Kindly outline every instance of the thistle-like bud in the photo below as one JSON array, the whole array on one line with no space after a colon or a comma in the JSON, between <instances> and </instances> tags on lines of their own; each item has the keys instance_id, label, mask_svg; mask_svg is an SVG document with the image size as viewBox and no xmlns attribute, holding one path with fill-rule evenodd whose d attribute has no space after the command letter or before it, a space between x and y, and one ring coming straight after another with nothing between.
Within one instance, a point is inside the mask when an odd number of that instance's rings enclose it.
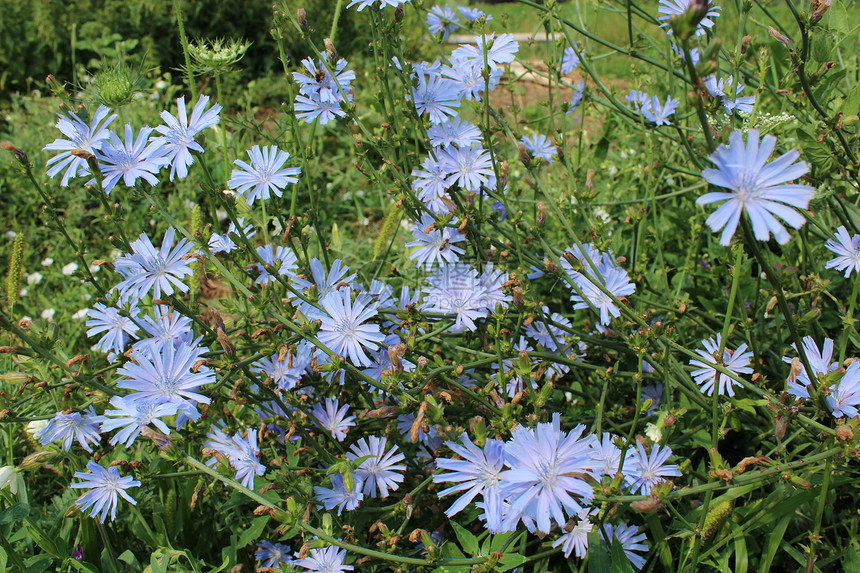
<instances>
[{"instance_id":1,"label":"thistle-like bud","mask_svg":"<svg viewBox=\"0 0 860 573\"><path fill-rule=\"evenodd\" d=\"M741 47L740 51L741 55L745 55L752 41L752 36L750 35L745 35L742 40Z\"/></svg>"},{"instance_id":2,"label":"thistle-like bud","mask_svg":"<svg viewBox=\"0 0 860 573\"><path fill-rule=\"evenodd\" d=\"M211 41L199 40L189 43L188 50L192 60L192 73L199 75L209 73L217 75L227 72L244 57L251 43L240 40L215 39Z\"/></svg>"},{"instance_id":3,"label":"thistle-like bud","mask_svg":"<svg viewBox=\"0 0 860 573\"><path fill-rule=\"evenodd\" d=\"M395 12L395 22L399 24L403 21L404 15L404 9L402 4L400 4L396 7Z\"/></svg>"},{"instance_id":4,"label":"thistle-like bud","mask_svg":"<svg viewBox=\"0 0 860 573\"><path fill-rule=\"evenodd\" d=\"M135 86L137 79L130 68L122 63L117 65L105 68L98 72L94 82L96 98L98 102L112 108L120 108L131 102L134 96Z\"/></svg>"}]
</instances>

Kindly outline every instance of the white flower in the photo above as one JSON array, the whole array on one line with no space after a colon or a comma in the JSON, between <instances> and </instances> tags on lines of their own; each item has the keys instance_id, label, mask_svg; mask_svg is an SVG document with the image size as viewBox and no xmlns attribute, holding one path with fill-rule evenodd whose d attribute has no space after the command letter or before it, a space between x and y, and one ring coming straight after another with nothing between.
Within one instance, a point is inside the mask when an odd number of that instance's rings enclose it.
<instances>
[{"instance_id":1,"label":"white flower","mask_svg":"<svg viewBox=\"0 0 860 573\"><path fill-rule=\"evenodd\" d=\"M18 471L16 467L12 466L4 466L0 468L0 490L8 487L13 495L17 495L19 488L20 477L17 474Z\"/></svg>"},{"instance_id":2,"label":"white flower","mask_svg":"<svg viewBox=\"0 0 860 573\"><path fill-rule=\"evenodd\" d=\"M46 267L52 265L54 261L52 258L46 258L40 263L43 264L41 265Z\"/></svg>"},{"instance_id":3,"label":"white flower","mask_svg":"<svg viewBox=\"0 0 860 573\"><path fill-rule=\"evenodd\" d=\"M14 239L17 235L16 231L9 230L4 235L6 239L10 240Z\"/></svg>"},{"instance_id":4,"label":"white flower","mask_svg":"<svg viewBox=\"0 0 860 573\"><path fill-rule=\"evenodd\" d=\"M40 283L43 277L42 273L36 272L27 275L27 281L28 285L31 285Z\"/></svg>"},{"instance_id":5,"label":"white flower","mask_svg":"<svg viewBox=\"0 0 860 573\"><path fill-rule=\"evenodd\" d=\"M44 310L41 314L41 318L42 318L48 321L52 321L56 311L52 308L49 308Z\"/></svg>"},{"instance_id":6,"label":"white flower","mask_svg":"<svg viewBox=\"0 0 860 573\"><path fill-rule=\"evenodd\" d=\"M71 275L78 269L78 265L76 263L72 262L62 267L62 274L66 276L70 276Z\"/></svg>"},{"instance_id":7,"label":"white flower","mask_svg":"<svg viewBox=\"0 0 860 573\"><path fill-rule=\"evenodd\" d=\"M660 442L662 438L662 432L660 428L656 425L652 423L649 423L646 425L645 434L647 438L656 443Z\"/></svg>"},{"instance_id":8,"label":"white flower","mask_svg":"<svg viewBox=\"0 0 860 573\"><path fill-rule=\"evenodd\" d=\"M48 424L48 420L33 420L26 425L26 429L27 433L34 437Z\"/></svg>"},{"instance_id":9,"label":"white flower","mask_svg":"<svg viewBox=\"0 0 860 573\"><path fill-rule=\"evenodd\" d=\"M80 320L87 317L88 313L88 308L83 308L85 309L81 309L75 313L72 317L75 320Z\"/></svg>"}]
</instances>

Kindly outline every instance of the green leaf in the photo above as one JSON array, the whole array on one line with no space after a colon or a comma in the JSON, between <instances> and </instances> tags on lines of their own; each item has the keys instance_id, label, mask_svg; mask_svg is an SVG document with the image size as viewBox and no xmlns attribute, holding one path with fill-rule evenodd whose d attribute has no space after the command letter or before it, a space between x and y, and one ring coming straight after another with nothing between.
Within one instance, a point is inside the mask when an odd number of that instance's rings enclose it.
<instances>
[{"instance_id":1,"label":"green leaf","mask_svg":"<svg viewBox=\"0 0 860 573\"><path fill-rule=\"evenodd\" d=\"M131 551L127 549L117 557L118 560L133 566L137 569L141 569L141 567L137 567L137 560L135 556Z\"/></svg>"},{"instance_id":2,"label":"green leaf","mask_svg":"<svg viewBox=\"0 0 860 573\"><path fill-rule=\"evenodd\" d=\"M259 538L271 517L266 515L255 518L247 529L243 531L239 538L236 548L240 549L248 545Z\"/></svg>"},{"instance_id":3,"label":"green leaf","mask_svg":"<svg viewBox=\"0 0 860 573\"><path fill-rule=\"evenodd\" d=\"M804 131L798 131L797 134L801 149L803 153L803 157L815 166L824 170L830 170L836 165L836 161L828 146L822 143L818 143L817 138Z\"/></svg>"},{"instance_id":4,"label":"green leaf","mask_svg":"<svg viewBox=\"0 0 860 573\"><path fill-rule=\"evenodd\" d=\"M28 558L24 562L27 568L25 573L40 573L46 570L51 566L53 559L47 555L42 554Z\"/></svg>"},{"instance_id":5,"label":"green leaf","mask_svg":"<svg viewBox=\"0 0 860 573\"><path fill-rule=\"evenodd\" d=\"M85 562L80 562L74 559L68 559L66 562L78 571L89 573L98 573L98 570L92 565Z\"/></svg>"},{"instance_id":6,"label":"green leaf","mask_svg":"<svg viewBox=\"0 0 860 573\"><path fill-rule=\"evenodd\" d=\"M152 573L166 573L168 566L169 562L169 558L163 555L158 558L155 554L151 555L150 566Z\"/></svg>"},{"instance_id":7,"label":"green leaf","mask_svg":"<svg viewBox=\"0 0 860 573\"><path fill-rule=\"evenodd\" d=\"M497 565L496 569L501 572L511 570L527 561L526 557L517 553L506 553L500 561L499 565Z\"/></svg>"},{"instance_id":8,"label":"green leaf","mask_svg":"<svg viewBox=\"0 0 860 573\"><path fill-rule=\"evenodd\" d=\"M826 34L814 34L812 42L812 48L811 52L812 58L823 64L829 60L833 45L831 37Z\"/></svg>"},{"instance_id":9,"label":"green leaf","mask_svg":"<svg viewBox=\"0 0 860 573\"><path fill-rule=\"evenodd\" d=\"M843 571L860 571L860 555L854 546L850 545L846 551L843 558Z\"/></svg>"},{"instance_id":10,"label":"green leaf","mask_svg":"<svg viewBox=\"0 0 860 573\"><path fill-rule=\"evenodd\" d=\"M754 406L765 406L770 402L765 399L758 400L750 399L740 399L733 402L736 407L742 410L750 413L755 415L757 413Z\"/></svg>"},{"instance_id":11,"label":"green leaf","mask_svg":"<svg viewBox=\"0 0 860 573\"><path fill-rule=\"evenodd\" d=\"M831 29L844 35L849 33L849 22L850 20L846 8L843 3L837 0L828 11L828 22Z\"/></svg>"},{"instance_id":12,"label":"green leaf","mask_svg":"<svg viewBox=\"0 0 860 573\"><path fill-rule=\"evenodd\" d=\"M5 551L1 546L0 548L0 573L6 573L7 555Z\"/></svg>"},{"instance_id":13,"label":"green leaf","mask_svg":"<svg viewBox=\"0 0 860 573\"><path fill-rule=\"evenodd\" d=\"M454 530L460 544L468 555L475 556L478 552L478 540L473 534L455 522L451 521L450 523Z\"/></svg>"},{"instance_id":14,"label":"green leaf","mask_svg":"<svg viewBox=\"0 0 860 573\"><path fill-rule=\"evenodd\" d=\"M621 542L617 537L613 536L611 551L611 560L610 573L629 573L632 567L630 561L624 551Z\"/></svg>"},{"instance_id":15,"label":"green leaf","mask_svg":"<svg viewBox=\"0 0 860 573\"><path fill-rule=\"evenodd\" d=\"M592 531L588 533L588 573L611 573L611 569L610 558L604 547L599 531Z\"/></svg>"},{"instance_id":16,"label":"green leaf","mask_svg":"<svg viewBox=\"0 0 860 573\"><path fill-rule=\"evenodd\" d=\"M735 535L734 544L735 561L734 564L734 573L747 573L748 569L748 554L744 534L740 527L736 524L732 523L732 534Z\"/></svg>"},{"instance_id":17,"label":"green leaf","mask_svg":"<svg viewBox=\"0 0 860 573\"><path fill-rule=\"evenodd\" d=\"M659 518L655 514L651 514L646 517L646 521L649 527L651 533L650 538L659 541L655 547L659 559L664 570L669 571L673 569L674 562L669 544L665 540L667 537Z\"/></svg>"},{"instance_id":18,"label":"green leaf","mask_svg":"<svg viewBox=\"0 0 860 573\"><path fill-rule=\"evenodd\" d=\"M29 506L22 503L17 503L0 512L0 525L21 521L25 519L29 514Z\"/></svg>"},{"instance_id":19,"label":"green leaf","mask_svg":"<svg viewBox=\"0 0 860 573\"><path fill-rule=\"evenodd\" d=\"M856 85L851 91L847 97L843 101L840 110L846 115L858 115L860 112L860 85Z\"/></svg>"},{"instance_id":20,"label":"green leaf","mask_svg":"<svg viewBox=\"0 0 860 573\"><path fill-rule=\"evenodd\" d=\"M784 516L776 525L771 528L770 532L767 536L764 548L763 556L758 569L761 573L767 573L770 569L774 558L782 540L789 523L793 517L793 512Z\"/></svg>"}]
</instances>

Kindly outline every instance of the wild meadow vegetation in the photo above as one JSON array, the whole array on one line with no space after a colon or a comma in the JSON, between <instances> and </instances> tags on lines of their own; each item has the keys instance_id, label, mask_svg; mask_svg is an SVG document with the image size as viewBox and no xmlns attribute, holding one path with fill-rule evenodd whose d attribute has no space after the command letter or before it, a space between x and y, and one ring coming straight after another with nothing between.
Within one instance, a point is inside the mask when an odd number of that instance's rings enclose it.
<instances>
[{"instance_id":1,"label":"wild meadow vegetation","mask_svg":"<svg viewBox=\"0 0 860 573\"><path fill-rule=\"evenodd\" d=\"M0 3L0 185L4 284L0 290L0 571L293 572L395 571L399 572L860 571L857 497L860 484L860 312L860 9L855 0L723 0L531 1L492 5L390 0L245 2L124 0L14 3Z\"/></svg>"}]
</instances>

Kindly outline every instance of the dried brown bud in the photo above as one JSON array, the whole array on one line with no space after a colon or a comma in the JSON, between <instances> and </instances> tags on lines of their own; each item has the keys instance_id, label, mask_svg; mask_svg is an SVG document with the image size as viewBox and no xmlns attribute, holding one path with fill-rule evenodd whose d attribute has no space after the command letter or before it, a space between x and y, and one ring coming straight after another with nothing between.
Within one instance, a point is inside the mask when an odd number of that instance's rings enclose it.
<instances>
[{"instance_id":1,"label":"dried brown bud","mask_svg":"<svg viewBox=\"0 0 860 573\"><path fill-rule=\"evenodd\" d=\"M519 152L519 158L522 163L527 166L530 162L532 158L525 146L525 145L521 144L518 146Z\"/></svg>"},{"instance_id":2,"label":"dried brown bud","mask_svg":"<svg viewBox=\"0 0 860 573\"><path fill-rule=\"evenodd\" d=\"M646 514L654 513L662 508L662 502L656 495L650 495L647 499L638 501L631 503L631 507L637 511Z\"/></svg>"},{"instance_id":3,"label":"dried brown bud","mask_svg":"<svg viewBox=\"0 0 860 573\"><path fill-rule=\"evenodd\" d=\"M594 186L594 177L595 173L594 169L588 169L586 174L586 178L585 187L589 189L593 188Z\"/></svg>"},{"instance_id":4,"label":"dried brown bud","mask_svg":"<svg viewBox=\"0 0 860 573\"><path fill-rule=\"evenodd\" d=\"M835 432L836 437L839 441L846 442L853 439L854 435L853 431L849 425L845 424L841 424L836 427Z\"/></svg>"},{"instance_id":5,"label":"dried brown bud","mask_svg":"<svg viewBox=\"0 0 860 573\"><path fill-rule=\"evenodd\" d=\"M297 11L297 17L299 26L303 29L307 29L308 23L306 16L306 12L304 8L299 8Z\"/></svg>"},{"instance_id":6,"label":"dried brown bud","mask_svg":"<svg viewBox=\"0 0 860 573\"><path fill-rule=\"evenodd\" d=\"M789 38L771 26L768 27L768 32L770 36L785 46L789 48L793 48L793 43L790 38Z\"/></svg>"},{"instance_id":7,"label":"dried brown bud","mask_svg":"<svg viewBox=\"0 0 860 573\"><path fill-rule=\"evenodd\" d=\"M336 49L333 43L330 38L325 38L324 43L325 47L331 62L337 62L338 56Z\"/></svg>"},{"instance_id":8,"label":"dried brown bud","mask_svg":"<svg viewBox=\"0 0 860 573\"><path fill-rule=\"evenodd\" d=\"M782 440L784 437L787 429L788 423L787 419L782 416L776 416L775 421L775 435L778 440Z\"/></svg>"},{"instance_id":9,"label":"dried brown bud","mask_svg":"<svg viewBox=\"0 0 860 573\"><path fill-rule=\"evenodd\" d=\"M546 222L547 216L547 208L544 202L540 201L538 204L538 213L536 218L536 222L538 225L542 225Z\"/></svg>"},{"instance_id":10,"label":"dried brown bud","mask_svg":"<svg viewBox=\"0 0 860 573\"><path fill-rule=\"evenodd\" d=\"M823 16L832 5L832 0L813 0L811 6L812 11L811 20L812 23L816 23L821 20Z\"/></svg>"},{"instance_id":11,"label":"dried brown bud","mask_svg":"<svg viewBox=\"0 0 860 573\"><path fill-rule=\"evenodd\" d=\"M727 483L730 483L733 479L733 472L729 469L719 469L714 472L715 476L721 479Z\"/></svg>"},{"instance_id":12,"label":"dried brown bud","mask_svg":"<svg viewBox=\"0 0 860 573\"><path fill-rule=\"evenodd\" d=\"M523 306L524 302L523 297L523 288L517 286L512 289L513 297L513 304L519 307Z\"/></svg>"},{"instance_id":13,"label":"dried brown bud","mask_svg":"<svg viewBox=\"0 0 860 573\"><path fill-rule=\"evenodd\" d=\"M1 148L14 154L17 160L22 163L27 163L27 156L24 151L8 141L2 141L0 144L0 148Z\"/></svg>"},{"instance_id":14,"label":"dried brown bud","mask_svg":"<svg viewBox=\"0 0 860 573\"><path fill-rule=\"evenodd\" d=\"M741 55L744 55L747 51L749 47L752 40L752 36L751 35L747 35L743 37L741 45Z\"/></svg>"}]
</instances>

